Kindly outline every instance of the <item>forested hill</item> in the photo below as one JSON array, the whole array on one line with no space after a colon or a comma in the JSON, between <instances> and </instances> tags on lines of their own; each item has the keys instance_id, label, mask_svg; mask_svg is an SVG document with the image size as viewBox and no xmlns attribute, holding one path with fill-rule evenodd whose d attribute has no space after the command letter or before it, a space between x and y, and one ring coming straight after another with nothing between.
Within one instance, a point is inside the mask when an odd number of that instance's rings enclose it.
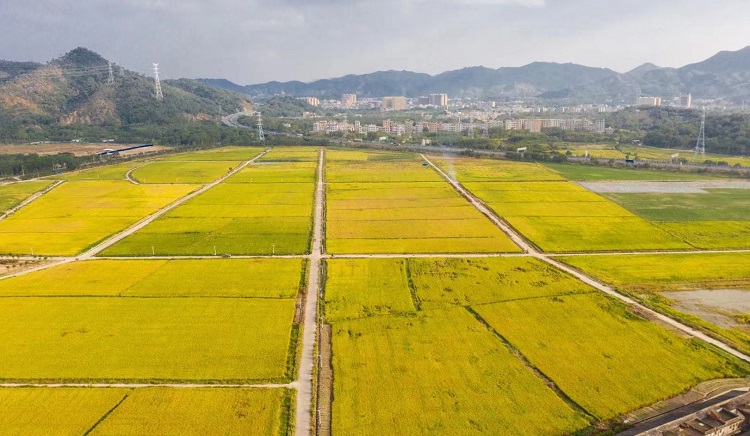
<instances>
[{"instance_id":1,"label":"forested hill","mask_svg":"<svg viewBox=\"0 0 750 436\"><path fill-rule=\"evenodd\" d=\"M609 127L636 132L643 138L643 143L650 146L680 149L693 149L696 145L702 118L701 111L662 107L658 108L622 110L612 115L608 122ZM750 155L750 114L725 114L708 112L706 118L706 151L712 153L735 155Z\"/></svg>"},{"instance_id":2,"label":"forested hill","mask_svg":"<svg viewBox=\"0 0 750 436\"><path fill-rule=\"evenodd\" d=\"M108 84L108 60L85 48L78 48L44 65L43 64L0 61L0 141L21 141L39 139L72 139L58 136L80 136L91 132L114 133L135 129L157 131L159 127L172 126L189 122L196 124L207 123L218 126L221 116L249 107L250 101L240 94L206 85L200 81L184 79L162 81L164 101L156 101L154 93L154 79L116 66L114 70L114 83Z\"/></svg>"}]
</instances>

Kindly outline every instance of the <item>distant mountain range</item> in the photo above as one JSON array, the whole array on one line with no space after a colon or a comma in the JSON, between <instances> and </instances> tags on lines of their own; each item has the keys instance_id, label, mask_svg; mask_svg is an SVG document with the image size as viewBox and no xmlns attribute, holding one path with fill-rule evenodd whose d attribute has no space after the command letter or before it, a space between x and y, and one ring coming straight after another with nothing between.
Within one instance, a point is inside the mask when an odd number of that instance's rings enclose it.
<instances>
[{"instance_id":1,"label":"distant mountain range","mask_svg":"<svg viewBox=\"0 0 750 436\"><path fill-rule=\"evenodd\" d=\"M596 68L568 63L535 62L524 66L493 69L484 67L470 67L434 75L404 71L384 71L361 75L353 75L304 83L299 81L266 83L242 86L223 79L200 79L203 83L245 94L252 97L264 97L281 94L327 98L340 98L343 93L355 93L362 97L379 97L393 95L415 97L432 93L446 93L451 97L484 97L497 98L538 97L548 100L625 103L633 103L637 95L671 98L690 93L696 99L724 99L738 104L746 99L750 100L750 46L737 51L723 51L704 61L679 68L663 68L650 63L644 64L626 73L620 73L604 68Z\"/></svg>"}]
</instances>

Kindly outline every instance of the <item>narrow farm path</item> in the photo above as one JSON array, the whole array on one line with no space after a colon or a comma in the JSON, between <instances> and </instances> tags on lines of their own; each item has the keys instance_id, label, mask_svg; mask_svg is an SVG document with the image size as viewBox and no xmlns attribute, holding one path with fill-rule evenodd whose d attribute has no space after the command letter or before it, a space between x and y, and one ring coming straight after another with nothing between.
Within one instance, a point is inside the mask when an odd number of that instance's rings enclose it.
<instances>
[{"instance_id":1,"label":"narrow farm path","mask_svg":"<svg viewBox=\"0 0 750 436\"><path fill-rule=\"evenodd\" d=\"M469 200L479 211L486 215L518 245L525 252L538 259L554 266L570 274L588 285L616 298L665 323L691 336L715 346L728 353L750 363L750 356L740 352L722 342L647 307L626 296L619 293L611 287L561 262L554 259L548 254L542 252L528 242L517 232L505 223L477 198L423 155L420 156L429 164L463 196ZM631 253L619 253L623 254L633 254Z\"/></svg>"},{"instance_id":2,"label":"narrow farm path","mask_svg":"<svg viewBox=\"0 0 750 436\"><path fill-rule=\"evenodd\" d=\"M0 220L2 220L16 212L21 209L27 206L42 196L63 183L65 181L60 180L38 192L32 195L22 202L16 206L6 211L0 215Z\"/></svg>"},{"instance_id":3,"label":"narrow farm path","mask_svg":"<svg viewBox=\"0 0 750 436\"><path fill-rule=\"evenodd\" d=\"M310 258L309 276L307 282L302 339L302 352L297 383L297 393L295 431L295 436L309 436L311 428L311 419L313 392L314 355L317 329L317 313L321 274L321 262L323 258L323 198L325 185L323 176L324 172L324 151L320 150L318 168L318 177L315 195L315 206L313 226L313 237Z\"/></svg>"},{"instance_id":4,"label":"narrow farm path","mask_svg":"<svg viewBox=\"0 0 750 436\"><path fill-rule=\"evenodd\" d=\"M132 173L136 170L145 166L151 163L152 163L152 161L148 161L131 169L126 173L125 178L131 183L136 185L140 185L141 184L137 180L132 177Z\"/></svg>"}]
</instances>

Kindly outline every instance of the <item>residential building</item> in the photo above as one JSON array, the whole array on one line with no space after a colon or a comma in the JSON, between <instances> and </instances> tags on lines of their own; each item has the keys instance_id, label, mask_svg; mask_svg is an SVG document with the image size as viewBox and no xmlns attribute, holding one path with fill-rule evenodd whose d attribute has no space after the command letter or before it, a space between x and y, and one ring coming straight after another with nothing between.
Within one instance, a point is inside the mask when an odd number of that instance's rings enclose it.
<instances>
[{"instance_id":1,"label":"residential building","mask_svg":"<svg viewBox=\"0 0 750 436\"><path fill-rule=\"evenodd\" d=\"M429 104L433 105L437 107L447 107L448 105L448 98L447 94L430 94L429 99Z\"/></svg>"},{"instance_id":2,"label":"residential building","mask_svg":"<svg viewBox=\"0 0 750 436\"><path fill-rule=\"evenodd\" d=\"M300 100L302 100L306 102L308 104L312 106L317 107L320 105L320 101L318 98L312 97L301 97Z\"/></svg>"},{"instance_id":3,"label":"residential building","mask_svg":"<svg viewBox=\"0 0 750 436\"><path fill-rule=\"evenodd\" d=\"M637 106L644 106L657 107L661 106L661 102L662 102L660 97L639 97L637 101Z\"/></svg>"},{"instance_id":4,"label":"residential building","mask_svg":"<svg viewBox=\"0 0 750 436\"><path fill-rule=\"evenodd\" d=\"M357 95L355 94L343 94L343 95L341 99L341 106L344 108L351 108L355 106L357 102Z\"/></svg>"},{"instance_id":5,"label":"residential building","mask_svg":"<svg viewBox=\"0 0 750 436\"><path fill-rule=\"evenodd\" d=\"M407 110L407 102L406 97L402 96L389 96L387 97L383 97L382 102L382 110L386 111L389 110Z\"/></svg>"}]
</instances>

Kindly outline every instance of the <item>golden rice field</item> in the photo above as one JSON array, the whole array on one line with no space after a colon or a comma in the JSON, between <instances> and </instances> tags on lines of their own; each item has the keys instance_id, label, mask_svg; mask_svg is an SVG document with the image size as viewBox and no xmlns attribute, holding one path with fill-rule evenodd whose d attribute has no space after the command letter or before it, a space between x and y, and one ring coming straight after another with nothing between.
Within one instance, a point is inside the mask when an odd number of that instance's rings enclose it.
<instances>
[{"instance_id":1,"label":"golden rice field","mask_svg":"<svg viewBox=\"0 0 750 436\"><path fill-rule=\"evenodd\" d=\"M694 340L683 338L628 311L624 305L583 285L568 275L532 258L438 259L328 259L323 308L323 321L333 325L333 434L411 434L426 429L434 433L461 434L502 429L521 434L567 434L677 394L702 381L717 378L747 375L748 367ZM548 387L539 370L560 389L559 393ZM386 386L400 386L396 391Z\"/></svg>"},{"instance_id":2,"label":"golden rice field","mask_svg":"<svg viewBox=\"0 0 750 436\"><path fill-rule=\"evenodd\" d=\"M155 260L151 261L97 260L64 264L41 271L0 281L0 318L4 320L0 338L3 343L0 358L5 363L0 370L0 380L120 380L139 381L172 380L233 381L281 381L287 378L287 361L302 263L301 259L216 259L212 260Z\"/></svg>"},{"instance_id":3,"label":"golden rice field","mask_svg":"<svg viewBox=\"0 0 750 436\"><path fill-rule=\"evenodd\" d=\"M565 180L562 176L540 164L487 159L478 159L459 157L453 157L427 156L431 161L437 165L451 177L462 182L501 181L560 181Z\"/></svg>"},{"instance_id":4,"label":"golden rice field","mask_svg":"<svg viewBox=\"0 0 750 436\"><path fill-rule=\"evenodd\" d=\"M25 254L46 255L74 255L81 252L110 235L124 229L194 190L196 186L184 185L136 185L123 181L81 181L62 184L5 220L0 221L0 253Z\"/></svg>"},{"instance_id":5,"label":"golden rice field","mask_svg":"<svg viewBox=\"0 0 750 436\"><path fill-rule=\"evenodd\" d=\"M314 182L317 168L317 162L299 162L265 161L260 161L252 164L227 179L226 183L310 183ZM273 156L273 152L265 156Z\"/></svg>"},{"instance_id":6,"label":"golden rice field","mask_svg":"<svg viewBox=\"0 0 750 436\"><path fill-rule=\"evenodd\" d=\"M281 422L284 390L234 389L180 389L158 388L131 389L117 388L14 388L0 390L0 425L4 435L21 436L103 434L136 435L149 434L176 435L235 434L260 435L277 434L285 424Z\"/></svg>"},{"instance_id":7,"label":"golden rice field","mask_svg":"<svg viewBox=\"0 0 750 436\"><path fill-rule=\"evenodd\" d=\"M616 288L656 310L710 334L746 353L750 353L750 332L745 318L748 313L747 299L742 297L750 288L750 253L703 253L697 254L639 255L598 257L594 256L562 257L561 260ZM696 304L684 304L680 296L688 296L696 291L704 293ZM735 292L730 297L724 296L726 292Z\"/></svg>"},{"instance_id":8,"label":"golden rice field","mask_svg":"<svg viewBox=\"0 0 750 436\"><path fill-rule=\"evenodd\" d=\"M548 182L468 182L463 185L486 203L517 230L543 250L555 252L637 250L688 249L693 248L678 238L612 202L573 183L552 181Z\"/></svg>"},{"instance_id":9,"label":"golden rice field","mask_svg":"<svg viewBox=\"0 0 750 436\"><path fill-rule=\"evenodd\" d=\"M282 410L284 399L289 393L282 389L178 389L150 388L132 390L124 401L92 431L90 435L143 435L148 434L171 435L192 435L199 436L216 434L269 435L278 435L287 424L282 422Z\"/></svg>"},{"instance_id":10,"label":"golden rice field","mask_svg":"<svg viewBox=\"0 0 750 436\"><path fill-rule=\"evenodd\" d=\"M295 299L300 283L301 259L204 259L108 260L97 259L65 264L22 276L0 280L0 297L49 296L116 296L139 297L245 297Z\"/></svg>"},{"instance_id":11,"label":"golden rice field","mask_svg":"<svg viewBox=\"0 0 750 436\"><path fill-rule=\"evenodd\" d=\"M129 390L125 389L58 388L0 388L0 427L6 436L44 436L48 435L79 436L87 432L128 394Z\"/></svg>"},{"instance_id":12,"label":"golden rice field","mask_svg":"<svg viewBox=\"0 0 750 436\"><path fill-rule=\"evenodd\" d=\"M224 175L239 165L239 162L225 161L198 162L192 161L185 162L175 161L155 161L139 167L132 172L132 178L140 183L149 184L189 184L193 183L202 184L210 183Z\"/></svg>"},{"instance_id":13,"label":"golden rice field","mask_svg":"<svg viewBox=\"0 0 750 436\"><path fill-rule=\"evenodd\" d=\"M258 147L241 147L225 147L189 153L185 153L173 155L169 155L165 160L174 161L233 161L238 163L250 160L259 155L265 149Z\"/></svg>"},{"instance_id":14,"label":"golden rice field","mask_svg":"<svg viewBox=\"0 0 750 436\"><path fill-rule=\"evenodd\" d=\"M41 181L33 181L17 183L13 183L0 185L0 214L8 210L13 208L34 194L46 188L52 184L52 182L39 180Z\"/></svg>"},{"instance_id":15,"label":"golden rice field","mask_svg":"<svg viewBox=\"0 0 750 436\"><path fill-rule=\"evenodd\" d=\"M494 252L511 252L520 250L497 227L464 199L431 168L423 166L424 161L415 156L409 159L387 160L387 155L376 155L372 161L353 161L335 160L328 163L326 169L327 190L326 195L326 242L328 251L334 253L367 253ZM353 179L351 171L359 167L368 169L362 176L372 173L370 180L344 181ZM329 151L327 155L335 156L347 152Z\"/></svg>"},{"instance_id":16,"label":"golden rice field","mask_svg":"<svg viewBox=\"0 0 750 436\"><path fill-rule=\"evenodd\" d=\"M49 177L53 179L72 181L86 181L113 180L122 181L126 180L126 175L129 171L147 164L143 161L130 161L124 163L97 167L68 173L64 173Z\"/></svg>"},{"instance_id":17,"label":"golden rice field","mask_svg":"<svg viewBox=\"0 0 750 436\"><path fill-rule=\"evenodd\" d=\"M698 340L682 338L660 326L630 313L622 303L600 294L588 294L505 302L475 307L476 311L534 365L553 380L570 398L599 419L607 419L680 393L699 382L711 379L744 375L747 369L736 361L720 355Z\"/></svg>"},{"instance_id":18,"label":"golden rice field","mask_svg":"<svg viewBox=\"0 0 750 436\"><path fill-rule=\"evenodd\" d=\"M528 369L466 310L458 308L433 310L409 316L382 316L353 321L340 321L333 324L334 401L332 407L332 433L368 435L397 434L443 434L458 435L496 432L501 429L508 434L533 434L556 435L568 434L589 425L586 418L571 408Z\"/></svg>"},{"instance_id":19,"label":"golden rice field","mask_svg":"<svg viewBox=\"0 0 750 436\"><path fill-rule=\"evenodd\" d=\"M314 200L315 163L289 163L269 165L253 165L243 170L225 182L188 201L162 216L149 225L104 251L104 255L125 256L159 254L163 255L266 254L302 254L308 252L312 227L312 212ZM294 174L294 180L280 181Z\"/></svg>"},{"instance_id":20,"label":"golden rice field","mask_svg":"<svg viewBox=\"0 0 750 436\"><path fill-rule=\"evenodd\" d=\"M407 259L410 275L418 301L423 308L444 306L448 304L467 306L505 301L593 292L593 289L576 279L544 262L531 258L419 259Z\"/></svg>"},{"instance_id":21,"label":"golden rice field","mask_svg":"<svg viewBox=\"0 0 750 436\"><path fill-rule=\"evenodd\" d=\"M0 368L0 379L53 381L60 380L119 380L142 381L169 380L241 381L284 380L288 348L295 305L294 299L222 298L112 298L90 297L62 298L28 297L4 297L0 309L3 327L0 333L3 349L0 353L5 363Z\"/></svg>"},{"instance_id":22,"label":"golden rice field","mask_svg":"<svg viewBox=\"0 0 750 436\"><path fill-rule=\"evenodd\" d=\"M560 260L610 284L630 290L643 291L660 291L702 288L727 288L750 285L750 253L692 253L688 254L647 254L612 256L575 256L559 257Z\"/></svg>"},{"instance_id":23,"label":"golden rice field","mask_svg":"<svg viewBox=\"0 0 750 436\"><path fill-rule=\"evenodd\" d=\"M308 147L292 146L290 147L275 147L268 153L262 157L259 161L294 162L317 162L319 155L319 148L315 147Z\"/></svg>"}]
</instances>

